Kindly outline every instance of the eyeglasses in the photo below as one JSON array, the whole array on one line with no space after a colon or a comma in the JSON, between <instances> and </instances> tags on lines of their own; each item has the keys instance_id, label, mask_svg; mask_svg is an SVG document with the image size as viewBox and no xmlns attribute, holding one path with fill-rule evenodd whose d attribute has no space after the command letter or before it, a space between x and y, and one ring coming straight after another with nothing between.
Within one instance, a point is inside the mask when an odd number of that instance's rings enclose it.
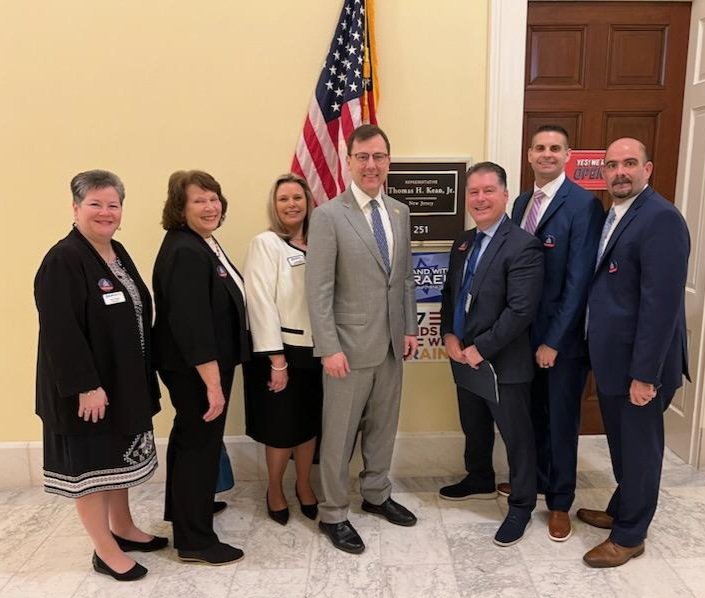
<instances>
[{"instance_id":1,"label":"eyeglasses","mask_svg":"<svg viewBox=\"0 0 705 598\"><path fill-rule=\"evenodd\" d=\"M352 157L359 163L364 164L368 162L371 156L375 164L380 164L384 162L389 158L389 154L380 152L371 154L364 152L352 154Z\"/></svg>"}]
</instances>

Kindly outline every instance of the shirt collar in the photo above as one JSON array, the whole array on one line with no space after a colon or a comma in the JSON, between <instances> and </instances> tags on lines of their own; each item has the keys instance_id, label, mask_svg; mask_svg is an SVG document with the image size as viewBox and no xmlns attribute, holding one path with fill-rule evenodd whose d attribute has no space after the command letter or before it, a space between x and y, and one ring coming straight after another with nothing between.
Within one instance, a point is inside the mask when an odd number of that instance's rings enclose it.
<instances>
[{"instance_id":1,"label":"shirt collar","mask_svg":"<svg viewBox=\"0 0 705 598\"><path fill-rule=\"evenodd\" d=\"M544 194L547 199L552 199L555 195L560 187L564 182L566 178L565 172L561 172L557 177L540 188L534 183L534 192L540 189Z\"/></svg>"},{"instance_id":2,"label":"shirt collar","mask_svg":"<svg viewBox=\"0 0 705 598\"><path fill-rule=\"evenodd\" d=\"M621 218L628 210L637 198L641 195L648 185L647 183L641 191L631 198L622 202L619 204L612 204L614 209L616 217Z\"/></svg>"},{"instance_id":3,"label":"shirt collar","mask_svg":"<svg viewBox=\"0 0 705 598\"><path fill-rule=\"evenodd\" d=\"M380 187L380 189L375 197L370 197L363 191L358 187L354 181L351 181L350 185L350 189L356 201L361 209L364 210L365 206L373 199L377 199L380 208L384 209L384 204L382 200L382 192Z\"/></svg>"},{"instance_id":4,"label":"shirt collar","mask_svg":"<svg viewBox=\"0 0 705 598\"><path fill-rule=\"evenodd\" d=\"M499 227L502 223L508 216L504 213L501 218L496 221L493 225L484 230L476 229L479 231L484 233L487 237L491 239L494 235Z\"/></svg>"}]
</instances>

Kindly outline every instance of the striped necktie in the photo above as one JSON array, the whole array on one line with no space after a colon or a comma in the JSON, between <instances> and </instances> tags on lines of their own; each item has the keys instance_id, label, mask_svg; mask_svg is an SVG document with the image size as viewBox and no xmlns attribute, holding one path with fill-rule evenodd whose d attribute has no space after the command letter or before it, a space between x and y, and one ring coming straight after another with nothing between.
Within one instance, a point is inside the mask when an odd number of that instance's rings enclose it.
<instances>
[{"instance_id":1,"label":"striped necktie","mask_svg":"<svg viewBox=\"0 0 705 598\"><path fill-rule=\"evenodd\" d=\"M541 210L542 203L546 196L544 192L538 189L534 193L530 210L523 227L529 234L534 234L538 225L540 219L539 217Z\"/></svg>"}]
</instances>

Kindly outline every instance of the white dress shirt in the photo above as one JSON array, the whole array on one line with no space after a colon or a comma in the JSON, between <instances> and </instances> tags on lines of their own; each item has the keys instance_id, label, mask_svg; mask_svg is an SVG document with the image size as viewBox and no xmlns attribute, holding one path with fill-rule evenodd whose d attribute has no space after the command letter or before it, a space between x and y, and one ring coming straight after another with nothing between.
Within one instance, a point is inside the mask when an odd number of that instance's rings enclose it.
<instances>
[{"instance_id":1,"label":"white dress shirt","mask_svg":"<svg viewBox=\"0 0 705 598\"><path fill-rule=\"evenodd\" d=\"M544 197L537 220L537 226L541 221L548 207L555 196L558 190L565 180L566 176L564 171L557 177L540 188L534 183L534 193L539 190L543 192L545 197ZM525 223L533 203L533 197L527 204L521 223L521 228L525 228Z\"/></svg>"},{"instance_id":2,"label":"white dress shirt","mask_svg":"<svg viewBox=\"0 0 705 598\"><path fill-rule=\"evenodd\" d=\"M352 180L350 188L358 204L366 218L371 230L374 232L372 221L372 208L369 203L373 199L377 200L382 223L384 229L388 247L390 264L393 262L394 248L394 242L390 218L385 205L382 199L381 189L374 198L370 197L363 191Z\"/></svg>"}]
</instances>

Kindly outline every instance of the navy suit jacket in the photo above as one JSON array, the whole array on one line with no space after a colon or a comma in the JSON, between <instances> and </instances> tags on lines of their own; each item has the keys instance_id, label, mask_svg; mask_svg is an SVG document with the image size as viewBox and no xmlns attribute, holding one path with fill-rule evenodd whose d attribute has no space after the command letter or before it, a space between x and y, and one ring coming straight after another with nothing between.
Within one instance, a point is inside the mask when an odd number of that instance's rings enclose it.
<instances>
[{"instance_id":1,"label":"navy suit jacket","mask_svg":"<svg viewBox=\"0 0 705 598\"><path fill-rule=\"evenodd\" d=\"M586 355L584 320L588 289L594 270L596 255L604 219L604 211L600 202L594 195L566 178L557 191L537 227L535 234L543 244L544 262L544 284L537 315L532 325L531 338L534 351L541 343L556 349L563 357L577 357ZM519 226L534 190L522 194L516 199L512 212L512 220Z\"/></svg>"},{"instance_id":2,"label":"navy suit jacket","mask_svg":"<svg viewBox=\"0 0 705 598\"><path fill-rule=\"evenodd\" d=\"M686 224L678 209L651 188L647 186L630 207L614 231L597 266L589 293L588 341L590 356L598 390L607 395L628 395L632 378L662 387L670 393L681 386L683 373L688 376L684 295L690 242Z\"/></svg>"},{"instance_id":3,"label":"navy suit jacket","mask_svg":"<svg viewBox=\"0 0 705 598\"><path fill-rule=\"evenodd\" d=\"M474 344L481 355L492 363L500 383L524 383L533 379L533 360L529 336L529 329L539 303L543 276L543 260L541 246L537 239L505 218L490 241L477 266L470 290L472 300L465 322L465 333L462 342L465 347ZM452 333L454 306L462 280L464 265L472 246L477 228L462 233L451 249L449 267L442 293L441 320L441 335Z\"/></svg>"}]
</instances>

